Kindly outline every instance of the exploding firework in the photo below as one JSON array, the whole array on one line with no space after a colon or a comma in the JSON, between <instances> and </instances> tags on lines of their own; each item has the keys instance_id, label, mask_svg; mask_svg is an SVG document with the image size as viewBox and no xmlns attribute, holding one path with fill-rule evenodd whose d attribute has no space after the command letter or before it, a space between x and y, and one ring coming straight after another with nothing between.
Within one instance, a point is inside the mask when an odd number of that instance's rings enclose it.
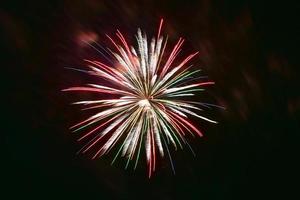
<instances>
[{"instance_id":1,"label":"exploding firework","mask_svg":"<svg viewBox=\"0 0 300 200\"><path fill-rule=\"evenodd\" d=\"M141 153L141 149L145 148L146 158L150 177L155 170L157 155L169 157L173 171L174 169L168 145L173 145L175 149L179 148L183 148L183 144L189 146L185 138L187 134L196 134L201 137L202 135L201 131L192 124L188 119L188 115L193 116L212 123L217 122L196 113L202 110L199 106L214 106L209 104L186 100L186 97L193 96L195 92L202 91L204 86L214 84L212 81L196 82L197 78L196 74L201 70L189 71L192 65L187 65L190 60L196 56L198 52L193 53L187 56L176 65L173 64L179 53L184 42L184 39L180 38L167 57L164 54L168 41L161 36L161 31L163 20L161 20L156 38L148 42L147 37L139 28L136 35L137 45L136 49L129 45L119 30L117 30L116 35L118 42L107 35L115 49L115 51L101 47L101 49L97 49L106 61L85 60L89 69L90 70L84 71L100 79L105 80L106 85L92 84L88 84L85 86L71 87L62 91L78 91L93 92L107 94L109 99L91 100L76 102L73 104L81 104L88 107L85 109L98 109L98 112L94 115L72 127L73 131L78 131L82 129L89 129L79 140L86 138L90 141L79 151L84 153L92 149L96 149L93 158L97 158L107 153L118 144L117 152L112 162L119 156L127 158L126 168L131 160L136 168Z\"/></svg>"}]
</instances>

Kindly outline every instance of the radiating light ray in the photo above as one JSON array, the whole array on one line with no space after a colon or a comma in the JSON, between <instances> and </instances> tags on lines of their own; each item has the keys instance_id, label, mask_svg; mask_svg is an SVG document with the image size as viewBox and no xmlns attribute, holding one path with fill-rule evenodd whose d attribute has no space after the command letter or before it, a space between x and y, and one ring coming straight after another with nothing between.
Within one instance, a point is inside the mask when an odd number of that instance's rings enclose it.
<instances>
[{"instance_id":1,"label":"radiating light ray","mask_svg":"<svg viewBox=\"0 0 300 200\"><path fill-rule=\"evenodd\" d=\"M118 157L127 157L126 169L131 161L135 159L134 169L137 165L144 145L148 169L149 178L155 170L157 164L156 160L158 156L163 157L168 156L174 173L175 171L169 148L170 144L174 150L181 149L186 145L194 152L186 140L187 133L193 135L203 136L202 132L189 120L189 115L211 123L218 123L198 113L202 108L221 107L216 105L187 100L183 97L193 96L197 93L204 90L203 86L212 85L213 81L194 82L206 78L197 74L200 70L189 71L192 67L189 63L199 52L192 53L186 56L175 66L174 62L182 51L184 39L180 37L168 56L164 55L168 39L161 36L163 21L161 19L156 38L152 38L149 43L145 33L138 29L136 37L137 47L132 47L118 29L115 34L116 41L113 36L106 35L112 44L113 49L106 49L95 41L96 45L101 48L101 52L92 44L87 44L98 51L105 59L104 61L84 59L89 70L73 69L95 76L103 81L99 84L91 83L84 86L76 86L65 89L62 91L93 92L102 95L103 99L78 101L72 104L84 106L83 110L91 110L98 111L93 115L69 128L74 132L86 129L90 129L80 137L77 141L89 140L79 151L83 153L94 151L93 159L108 153L119 143L120 144L112 162L113 164Z\"/></svg>"}]
</instances>

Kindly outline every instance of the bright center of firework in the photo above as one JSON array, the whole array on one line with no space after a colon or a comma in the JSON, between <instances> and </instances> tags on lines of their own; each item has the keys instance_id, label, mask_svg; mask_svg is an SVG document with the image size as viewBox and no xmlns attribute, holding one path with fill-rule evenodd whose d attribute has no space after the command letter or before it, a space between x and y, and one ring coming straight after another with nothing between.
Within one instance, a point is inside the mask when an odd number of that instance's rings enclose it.
<instances>
[{"instance_id":1,"label":"bright center of firework","mask_svg":"<svg viewBox=\"0 0 300 200\"><path fill-rule=\"evenodd\" d=\"M147 109L150 109L151 105L148 99L143 99L138 102L138 103L140 107L143 107Z\"/></svg>"}]
</instances>

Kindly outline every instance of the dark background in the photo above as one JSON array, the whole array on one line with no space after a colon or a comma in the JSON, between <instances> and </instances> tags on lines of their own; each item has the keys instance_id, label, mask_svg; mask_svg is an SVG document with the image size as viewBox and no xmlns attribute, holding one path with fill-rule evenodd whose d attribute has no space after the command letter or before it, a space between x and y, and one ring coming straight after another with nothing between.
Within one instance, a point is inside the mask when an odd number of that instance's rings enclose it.
<instances>
[{"instance_id":1,"label":"dark background","mask_svg":"<svg viewBox=\"0 0 300 200\"><path fill-rule=\"evenodd\" d=\"M3 84L2 96L5 101L2 105L2 128L1 132L4 143L2 154L2 195L7 195L11 198L53 198L140 199L268 199L276 197L287 199L299 194L299 181L298 177L299 115L300 106L298 78L299 74L299 6L291 1L245 1L214 0L184 1L179 0L157 1L142 0L116 1L19 1L1 1L0 7L2 76ZM209 116L219 121L219 125L211 125L201 121L197 122L205 132L205 138L190 140L197 155L195 159L187 150L172 153L177 171L174 177L167 162L162 161L154 176L149 181L146 171L145 162L141 161L137 170L124 170L122 161L110 167L111 156L91 161L88 156L76 155L76 151L83 145L76 142L78 135L70 134L68 127L89 115L68 104L81 97L59 92L75 83L84 83L87 78L81 74L63 68L68 66L77 67L83 66L82 58L95 56L95 52L79 42L79 37L96 35L101 40L105 33L113 33L117 27L130 38L138 26L152 34L156 30L160 17L165 18L164 33L168 33L173 42L180 36L187 38L186 51L200 50L199 67L212 79L216 81L216 85L207 92L211 100L226 107L225 111L215 109L208 112Z\"/></svg>"}]
</instances>

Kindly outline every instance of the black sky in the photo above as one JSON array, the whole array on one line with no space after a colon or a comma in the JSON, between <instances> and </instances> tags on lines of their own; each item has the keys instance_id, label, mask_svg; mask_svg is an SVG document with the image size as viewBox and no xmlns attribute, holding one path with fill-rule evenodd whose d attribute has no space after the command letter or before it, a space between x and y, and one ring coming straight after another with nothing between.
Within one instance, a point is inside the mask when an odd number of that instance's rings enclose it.
<instances>
[{"instance_id":1,"label":"black sky","mask_svg":"<svg viewBox=\"0 0 300 200\"><path fill-rule=\"evenodd\" d=\"M192 0L188 1L173 0L159 1L142 0L118 1L21 1L11 0L2 2L0 8L2 73L5 87L2 95L5 101L3 105L3 127L1 132L4 143L4 151L2 151L3 194L17 199L30 197L39 199L52 198L141 199L270 199L276 197L287 199L296 195L299 188L298 178L299 116L300 105L298 77L299 73L299 5L290 1L279 2L267 1ZM104 33L111 33L117 28L130 35L135 33L137 27L141 27L147 31L155 31L160 17L165 19L165 32L174 40L180 36L187 38L186 51L200 50L198 63L206 75L216 81L216 85L207 92L208 99L225 106L227 111L212 110L207 113L219 121L219 125L211 125L201 121L197 122L204 130L206 136L202 139L190 139L197 155L195 159L188 151L172 152L177 170L174 177L167 162L161 161L160 167L151 179L147 178L145 162L141 162L137 170L124 170L122 161L110 167L110 156L92 162L88 157L76 155L76 151L83 145L76 142L77 137L71 134L68 128L74 123L88 115L79 111L78 107L68 105L79 96L62 93L61 89L68 87L75 83L83 83L88 79L81 74L66 70L66 66L83 66L82 59L88 56L93 57L97 54L90 49L83 48L75 41L79 33L96 33L101 38Z\"/></svg>"}]
</instances>

